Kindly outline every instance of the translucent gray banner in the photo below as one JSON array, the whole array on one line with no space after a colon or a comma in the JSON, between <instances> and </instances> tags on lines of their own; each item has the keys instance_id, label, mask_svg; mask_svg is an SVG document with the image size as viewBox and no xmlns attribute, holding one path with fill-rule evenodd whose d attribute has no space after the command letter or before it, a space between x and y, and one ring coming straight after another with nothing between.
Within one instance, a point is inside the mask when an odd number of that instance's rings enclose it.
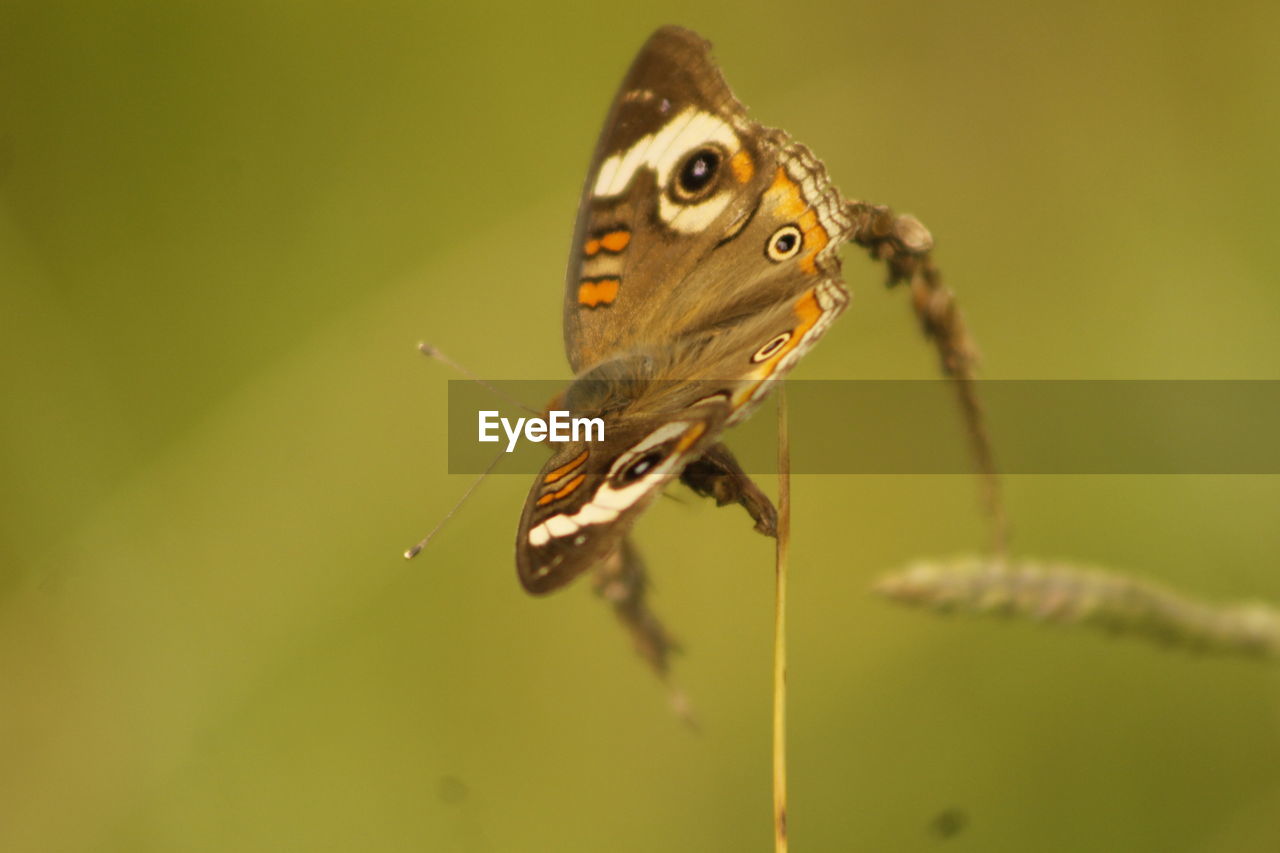
<instances>
[{"instance_id":1,"label":"translucent gray banner","mask_svg":"<svg viewBox=\"0 0 1280 853\"><path fill-rule=\"evenodd\" d=\"M1007 474L1280 474L1280 381L1093 381L985 380L972 383L982 404L999 471ZM974 471L965 426L950 381L787 381L793 474L962 474ZM540 470L553 449L527 419L546 416L547 401L561 400L551 408L568 413L547 428L563 427L565 436L571 436L571 418L598 415L586 408L575 412L562 396L569 384L563 381L492 381L489 388L467 380L449 381L448 472L478 474L499 458L496 473L534 474ZM772 396L748 421L725 432L723 438L748 473L776 472L776 413ZM692 400L718 392L724 383L681 383L679 389L663 389L647 381L647 393L680 390L680 398ZM584 395L594 407L603 393L625 387L630 394L640 386L615 382ZM482 412L484 416L492 441L480 441ZM598 424L579 423L579 437ZM654 429L662 423L661 414L654 414ZM606 435L612 418L602 417ZM541 414L524 411L515 401Z\"/></svg>"}]
</instances>

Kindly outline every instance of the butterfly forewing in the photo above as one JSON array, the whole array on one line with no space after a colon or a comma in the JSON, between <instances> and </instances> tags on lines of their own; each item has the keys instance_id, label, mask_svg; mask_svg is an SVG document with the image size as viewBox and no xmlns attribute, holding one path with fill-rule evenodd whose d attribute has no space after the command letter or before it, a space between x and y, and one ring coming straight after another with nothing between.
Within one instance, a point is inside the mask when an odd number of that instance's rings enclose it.
<instances>
[{"instance_id":1,"label":"butterfly forewing","mask_svg":"<svg viewBox=\"0 0 1280 853\"><path fill-rule=\"evenodd\" d=\"M639 53L616 96L584 186L567 275L564 308L566 350L572 367L579 372L628 349L668 344L687 335L732 329L732 322L797 296L823 277L838 280L839 264L834 250L849 235L842 201L819 162L782 132L751 122L711 59L709 43L685 29L667 27L654 34ZM690 363L679 366L692 371L702 366Z\"/></svg>"}]
</instances>

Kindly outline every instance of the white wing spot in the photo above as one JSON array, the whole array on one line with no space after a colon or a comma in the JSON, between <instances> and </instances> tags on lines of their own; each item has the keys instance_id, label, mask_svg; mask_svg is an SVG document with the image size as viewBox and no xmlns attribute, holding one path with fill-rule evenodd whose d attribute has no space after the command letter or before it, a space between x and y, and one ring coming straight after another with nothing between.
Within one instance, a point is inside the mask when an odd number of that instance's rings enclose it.
<instances>
[{"instance_id":1,"label":"white wing spot","mask_svg":"<svg viewBox=\"0 0 1280 853\"><path fill-rule=\"evenodd\" d=\"M601 485L591 501L573 515L561 514L552 516L529 530L528 543L535 548L544 545L553 537L558 538L575 534L584 526L613 522L625 510L649 492L665 483L675 465L684 459L684 455L672 453L636 481L618 489L613 488L606 482ZM659 444L682 435L699 422L677 421L664 425L639 442L616 460L609 473L611 477L644 452Z\"/></svg>"},{"instance_id":2,"label":"white wing spot","mask_svg":"<svg viewBox=\"0 0 1280 853\"><path fill-rule=\"evenodd\" d=\"M607 158L601 165L592 191L593 197L604 198L618 196L625 192L640 169L647 167L655 172L658 188L666 187L673 171L687 154L709 143L716 143L727 152L726 160L741 149L740 140L730 125L718 116L689 107L677 115L656 132L643 136L625 151ZM722 192L705 201L691 205L682 205L661 194L659 204L659 216L676 231L695 233L705 229L728 206L730 194Z\"/></svg>"}]
</instances>

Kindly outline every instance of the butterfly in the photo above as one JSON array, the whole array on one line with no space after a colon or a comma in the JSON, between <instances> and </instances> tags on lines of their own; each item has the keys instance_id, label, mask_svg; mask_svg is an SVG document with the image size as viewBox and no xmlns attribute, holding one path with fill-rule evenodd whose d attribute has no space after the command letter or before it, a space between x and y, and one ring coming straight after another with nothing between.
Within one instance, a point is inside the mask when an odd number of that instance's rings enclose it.
<instances>
[{"instance_id":1,"label":"butterfly","mask_svg":"<svg viewBox=\"0 0 1280 853\"><path fill-rule=\"evenodd\" d=\"M574 230L563 302L564 345L575 380L549 407L604 420L604 440L560 442L534 482L519 522L516 544L517 575L528 593L547 594L594 567L599 587L629 623L647 657L661 669L668 641L643 608L643 571L627 535L638 517L669 484L677 480L722 505L736 503L746 508L760 533L775 535L775 508L720 441L725 430L745 419L816 344L848 304L838 250L852 240L889 263L890 283L909 279L918 312L952 376L966 376L973 355L947 290L941 288L926 259L933 239L914 218L841 197L820 161L802 144L749 118L712 59L709 42L685 28L663 27L642 46L613 101L588 170Z\"/></svg>"},{"instance_id":2,"label":"butterfly","mask_svg":"<svg viewBox=\"0 0 1280 853\"><path fill-rule=\"evenodd\" d=\"M635 520L668 482L678 479L723 503L742 503L764 533L773 533L774 508L718 440L725 429L745 418L761 403L772 383L787 374L822 336L850 300L840 277L838 250L856 226L822 164L802 145L751 120L711 58L709 43L689 30L667 26L654 33L637 55L613 103L591 162L577 217L564 297L563 322L566 354L576 377L557 405L605 421L604 441L561 443L533 484L519 526L516 551L519 580L530 593L551 592L616 552Z\"/></svg>"}]
</instances>

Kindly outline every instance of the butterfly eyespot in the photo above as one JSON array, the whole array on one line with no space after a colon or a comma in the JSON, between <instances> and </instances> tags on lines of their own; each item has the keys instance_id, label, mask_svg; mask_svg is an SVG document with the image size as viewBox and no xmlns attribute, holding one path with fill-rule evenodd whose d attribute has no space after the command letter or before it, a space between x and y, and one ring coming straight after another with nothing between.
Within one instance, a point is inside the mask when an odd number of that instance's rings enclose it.
<instances>
[{"instance_id":1,"label":"butterfly eyespot","mask_svg":"<svg viewBox=\"0 0 1280 853\"><path fill-rule=\"evenodd\" d=\"M757 350L751 359L752 363L759 363L768 359L777 353L792 337L792 333L788 331L780 334L769 341Z\"/></svg>"},{"instance_id":2,"label":"butterfly eyespot","mask_svg":"<svg viewBox=\"0 0 1280 853\"><path fill-rule=\"evenodd\" d=\"M714 185L724 158L719 148L712 146L704 146L695 150L683 159L675 172L675 179L672 185L672 193L677 201L690 202L707 195Z\"/></svg>"},{"instance_id":3,"label":"butterfly eyespot","mask_svg":"<svg viewBox=\"0 0 1280 853\"><path fill-rule=\"evenodd\" d=\"M796 255L802 247L803 241L803 236L799 228L794 225L785 225L773 233L766 246L766 253L769 258L776 262L784 261Z\"/></svg>"},{"instance_id":4,"label":"butterfly eyespot","mask_svg":"<svg viewBox=\"0 0 1280 853\"><path fill-rule=\"evenodd\" d=\"M617 478L620 484L627 485L635 482L649 472L661 462L665 455L661 450L654 450L645 454L629 464L619 474Z\"/></svg>"}]
</instances>

